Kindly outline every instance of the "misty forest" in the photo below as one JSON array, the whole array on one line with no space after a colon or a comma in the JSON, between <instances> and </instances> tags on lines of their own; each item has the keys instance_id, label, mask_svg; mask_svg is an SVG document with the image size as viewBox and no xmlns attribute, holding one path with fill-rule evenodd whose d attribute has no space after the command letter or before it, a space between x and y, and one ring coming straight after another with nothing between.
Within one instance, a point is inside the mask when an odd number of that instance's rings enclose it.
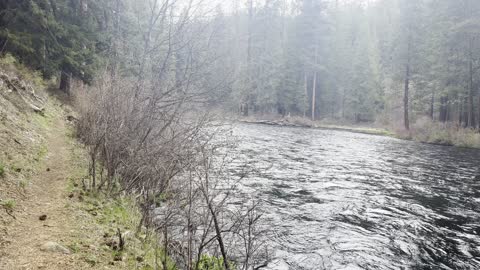
<instances>
[{"instance_id":1,"label":"misty forest","mask_svg":"<svg viewBox=\"0 0 480 270\"><path fill-rule=\"evenodd\" d=\"M480 0L0 0L0 241L0 269L184 269L188 270L281 269L480 269L480 30Z\"/></svg>"}]
</instances>

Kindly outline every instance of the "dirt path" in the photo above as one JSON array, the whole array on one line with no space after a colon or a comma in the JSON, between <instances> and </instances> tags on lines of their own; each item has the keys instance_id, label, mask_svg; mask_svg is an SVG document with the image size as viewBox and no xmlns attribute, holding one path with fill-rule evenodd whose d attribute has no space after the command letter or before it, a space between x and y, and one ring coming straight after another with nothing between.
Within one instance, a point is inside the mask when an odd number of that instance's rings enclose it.
<instances>
[{"instance_id":1,"label":"dirt path","mask_svg":"<svg viewBox=\"0 0 480 270\"><path fill-rule=\"evenodd\" d=\"M11 224L7 238L8 244L2 252L5 256L0 259L0 269L4 270L17 269L63 269L81 269L90 268L83 262L77 259L74 254L66 254L56 251L42 251L42 245L50 241L55 242L67 248L75 234L75 217L71 214L66 206L69 200L67 190L68 178L71 167L69 155L69 147L66 136L66 124L60 115L53 118L52 126L47 135L47 146L48 152L26 192L27 199L21 203L15 212L16 220ZM47 215L46 220L42 221L38 218L42 215Z\"/></svg>"}]
</instances>

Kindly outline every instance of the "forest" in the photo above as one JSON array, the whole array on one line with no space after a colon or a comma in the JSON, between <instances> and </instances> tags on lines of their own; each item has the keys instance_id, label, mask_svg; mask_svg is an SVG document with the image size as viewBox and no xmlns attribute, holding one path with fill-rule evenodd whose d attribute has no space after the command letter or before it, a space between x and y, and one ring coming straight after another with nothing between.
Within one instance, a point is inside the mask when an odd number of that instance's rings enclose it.
<instances>
[{"instance_id":1,"label":"forest","mask_svg":"<svg viewBox=\"0 0 480 270\"><path fill-rule=\"evenodd\" d=\"M247 114L270 114L303 116L313 119L333 119L350 122L379 122L384 125L399 126L408 130L411 124L426 117L434 121L453 123L457 126L476 128L480 121L479 74L480 70L479 25L480 4L473 0L452 1L444 0L398 1L393 0L365 1L255 1L233 2L224 4L207 1L197 3L202 9L179 6L175 12L196 13L189 21L196 20L195 25L186 27L177 24L179 38L195 31L195 44L203 42L202 48L179 48L173 52L177 65L187 65L190 57L201 57L209 60L208 85L204 87L211 106L218 106L227 111ZM170 24L160 17L147 19L149 10L162 7L163 2L86 1L4 1L1 36L2 51L11 53L43 72L44 76L57 76L61 70L63 89L69 76L91 84L97 71L113 65L125 77L139 76L140 73L155 72L144 59L155 61L141 51L159 50L156 54L169 53L158 44L162 24ZM167 3L168 8L175 5Z\"/></svg>"},{"instance_id":2,"label":"forest","mask_svg":"<svg viewBox=\"0 0 480 270\"><path fill-rule=\"evenodd\" d=\"M300 148L275 160L301 162L311 156L291 157L299 152L317 151L325 136L336 143L335 136L328 133L284 140L287 135L267 139L248 134L263 152L254 152L233 134L235 129L229 129L232 120L272 118L279 119L295 119L310 126L325 122L343 126L366 125L390 130L399 137L441 144L455 144L461 146L480 146L480 0L224 0L2 0L0 4L0 52L3 57L14 57L68 95L78 115L74 117L76 139L81 142L88 156L88 173L81 183L85 192L117 199L132 196L141 214L135 233L154 232L157 245L153 269L280 269L270 265L278 255L269 240L282 235L269 229L271 200L241 189L243 181L254 179L281 179L282 174L271 176L264 171L276 166L275 162L260 160L262 153L269 153L272 148L261 148L274 139L286 145L312 143L309 149ZM450 181L453 173L439 176L426 166L410 173L409 168L426 164L443 164L442 156L467 160L461 172L473 177L476 152L436 152L439 156L423 154L427 145L413 149L411 144L392 140L395 151L408 151L417 158L413 165L400 162L410 157L376 153L371 159L383 164L377 175L352 174L360 165L342 159L342 170L341 184L352 189L351 193L336 196L343 199L358 191L349 185L349 179L385 179L400 180L395 166L404 166L407 181L423 177L422 171L441 181ZM299 205L324 204L329 210L330 196L318 200L313 192L303 190L303 182L298 185L299 190L281 191L292 187L282 181L266 195L294 201L304 197L310 199ZM366 154L366 149L385 149L384 142L346 135L341 147L355 152L332 156L340 158ZM436 253L420 253L417 267L431 265L428 258L442 266L461 267L462 259L476 257L472 236L465 248L469 253L448 261ZM377 212L361 209L360 203L352 207L343 205L330 211L363 211L358 220L351 221L348 212L332 219L358 224L368 229ZM329 161L319 157L309 163L304 172L289 177L298 181L306 179L315 163L315 169L309 177L338 178L330 175ZM427 199L417 194L422 205L442 212L448 206L430 206L443 203L436 193ZM307 260L319 255L313 251L285 269L319 269L293 266L314 264ZM416 254L414 248L407 250L391 238L392 254ZM471 233L470 218L464 217L463 221L449 227ZM436 225L457 219L445 211ZM417 234L417 225L404 225L392 224L390 230L414 228ZM457 187L468 196L477 196L479 190ZM383 191L404 184L400 181L382 187ZM365 142L365 150L351 144L352 140ZM417 189L443 192L443 186ZM313 222L317 219L299 214L303 222ZM268 136L280 131L264 130L258 133ZM119 250L123 251L123 239L119 227ZM356 265L371 269L376 261ZM324 269L335 269L335 262L328 262ZM401 191L418 192L408 186ZM472 200L464 205L474 205L479 201ZM371 140L378 144L368 148Z\"/></svg>"}]
</instances>

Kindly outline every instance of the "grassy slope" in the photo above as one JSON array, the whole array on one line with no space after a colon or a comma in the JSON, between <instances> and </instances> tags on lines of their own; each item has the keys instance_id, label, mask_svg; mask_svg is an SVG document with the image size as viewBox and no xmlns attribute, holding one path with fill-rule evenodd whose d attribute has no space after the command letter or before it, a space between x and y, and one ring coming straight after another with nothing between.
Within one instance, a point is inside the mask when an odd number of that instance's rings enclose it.
<instances>
[{"instance_id":1,"label":"grassy slope","mask_svg":"<svg viewBox=\"0 0 480 270\"><path fill-rule=\"evenodd\" d=\"M124 197L114 200L100 194L94 194L83 189L82 181L87 175L88 162L83 149L73 136L73 127L67 124L59 125L60 121L65 122L66 115L71 113L69 106L60 100L64 99L56 93L48 93L45 89L45 85L37 75L16 64L12 63L12 59L0 59L0 72L7 72L12 76L17 76L27 83L31 83L36 90L36 94L46 98L41 105L45 107L44 114L34 113L14 95L15 91L9 91L4 83L0 85L0 209L4 213L0 214L0 257L11 260L14 267L20 267L16 262L18 258L8 258L18 252L14 250L23 240L32 242L32 254L15 254L20 258L29 261L47 262L52 257L67 261L69 265L74 265L71 269L83 269L87 266L96 269L154 269L155 257L162 257L160 249L156 248L152 235L143 231L136 235L135 231L140 217L138 209L131 199ZM45 234L62 237L61 243L70 249L73 254L62 256L45 253L39 250L35 239L18 239L24 236L18 225L22 224L27 231L30 224L25 224L24 220L34 223L30 227L41 233L45 229ZM45 205L54 204L64 204L56 207L59 213L65 213L66 217L61 217L61 222L65 222L57 226L43 225L38 220L39 213L30 212L40 202ZM56 158L58 163L64 162L69 171L57 172L62 178L60 183L47 187L54 190L43 190L46 186L40 181L50 181L45 167L52 156ZM69 150L65 154L57 149L50 149L49 139L53 135L65 141ZM117 232L118 228L124 236L126 243L124 251L120 252L112 248L118 240ZM56 198L48 198L49 194L61 194ZM46 221L53 222L54 217L49 217ZM35 197L40 193L44 197ZM38 179L45 175L45 179Z\"/></svg>"}]
</instances>

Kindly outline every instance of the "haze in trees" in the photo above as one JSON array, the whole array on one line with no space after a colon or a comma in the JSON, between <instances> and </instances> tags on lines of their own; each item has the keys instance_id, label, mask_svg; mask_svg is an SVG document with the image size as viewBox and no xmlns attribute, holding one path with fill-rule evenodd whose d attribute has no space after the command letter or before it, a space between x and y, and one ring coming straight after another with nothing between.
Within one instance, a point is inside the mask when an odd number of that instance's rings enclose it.
<instances>
[{"instance_id":1,"label":"haze in trees","mask_svg":"<svg viewBox=\"0 0 480 270\"><path fill-rule=\"evenodd\" d=\"M235 120L258 122L263 119L273 119L272 124L294 123L313 127L327 123L346 126L361 125L385 128L402 136L435 143L454 144L455 136L468 136L479 145L480 113L480 0L272 0L211 1L207 0L2 0L0 4L0 53L14 56L23 63L41 72L44 78L53 81L72 98L79 115L76 125L76 136L85 145L90 164L84 187L88 192L114 197L133 196L142 216L136 231L153 231L163 253L155 255L155 269L170 269L172 264L181 269L256 269L267 267L271 258L270 233L262 218L265 208L255 194L239 193L239 183L250 175L260 178L267 174L256 167L259 157L270 150L265 148L243 159L231 127L227 124ZM283 198L310 198L302 206L329 201L318 199L303 189L282 193L290 185L278 184L268 195ZM317 139L311 134L309 151L318 151ZM450 138L431 138L436 131ZM303 144L305 140L289 139L288 143ZM306 223L317 220L298 215ZM294 162L301 162L309 157L299 157ZM363 153L363 149L357 149L352 155ZM350 160L343 160L342 171ZM299 174L291 178L306 180ZM285 154L281 159L289 160L291 156ZM342 183L348 186L349 175Z\"/></svg>"}]
</instances>

